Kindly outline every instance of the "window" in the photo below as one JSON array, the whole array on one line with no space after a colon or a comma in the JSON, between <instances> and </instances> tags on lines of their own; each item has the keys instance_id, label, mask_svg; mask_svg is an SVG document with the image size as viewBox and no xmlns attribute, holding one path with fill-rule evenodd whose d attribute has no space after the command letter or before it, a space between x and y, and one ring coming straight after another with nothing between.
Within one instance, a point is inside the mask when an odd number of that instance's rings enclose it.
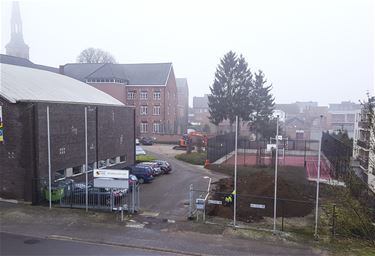
<instances>
[{"instance_id":1,"label":"window","mask_svg":"<svg viewBox=\"0 0 375 256\"><path fill-rule=\"evenodd\" d=\"M120 156L120 162L126 162L127 160L127 155L122 155L124 156Z\"/></svg>"},{"instance_id":2,"label":"window","mask_svg":"<svg viewBox=\"0 0 375 256\"><path fill-rule=\"evenodd\" d=\"M147 106L140 106L140 115L147 115Z\"/></svg>"},{"instance_id":3,"label":"window","mask_svg":"<svg viewBox=\"0 0 375 256\"><path fill-rule=\"evenodd\" d=\"M156 133L160 133L161 131L160 127L161 127L160 123L154 123L153 126L153 132Z\"/></svg>"},{"instance_id":4,"label":"window","mask_svg":"<svg viewBox=\"0 0 375 256\"><path fill-rule=\"evenodd\" d=\"M160 106L154 106L153 109L153 115L160 115Z\"/></svg>"},{"instance_id":5,"label":"window","mask_svg":"<svg viewBox=\"0 0 375 256\"><path fill-rule=\"evenodd\" d=\"M61 170L56 171L55 175L55 179L60 179L65 177L65 169Z\"/></svg>"},{"instance_id":6,"label":"window","mask_svg":"<svg viewBox=\"0 0 375 256\"><path fill-rule=\"evenodd\" d=\"M127 98L129 99L127 100L134 100L135 98L135 92L128 92Z\"/></svg>"},{"instance_id":7,"label":"window","mask_svg":"<svg viewBox=\"0 0 375 256\"><path fill-rule=\"evenodd\" d=\"M140 99L143 100L147 100L148 96L148 95L147 91L144 91L140 92Z\"/></svg>"},{"instance_id":8,"label":"window","mask_svg":"<svg viewBox=\"0 0 375 256\"><path fill-rule=\"evenodd\" d=\"M161 98L161 93L159 92L154 92L153 98L155 99L153 100L160 100Z\"/></svg>"},{"instance_id":9,"label":"window","mask_svg":"<svg viewBox=\"0 0 375 256\"><path fill-rule=\"evenodd\" d=\"M140 125L140 133L147 133L148 127L148 123L146 122L142 122Z\"/></svg>"},{"instance_id":10,"label":"window","mask_svg":"<svg viewBox=\"0 0 375 256\"><path fill-rule=\"evenodd\" d=\"M77 167L73 167L73 175L77 174L82 173L82 168L83 170L82 166L75 166Z\"/></svg>"}]
</instances>

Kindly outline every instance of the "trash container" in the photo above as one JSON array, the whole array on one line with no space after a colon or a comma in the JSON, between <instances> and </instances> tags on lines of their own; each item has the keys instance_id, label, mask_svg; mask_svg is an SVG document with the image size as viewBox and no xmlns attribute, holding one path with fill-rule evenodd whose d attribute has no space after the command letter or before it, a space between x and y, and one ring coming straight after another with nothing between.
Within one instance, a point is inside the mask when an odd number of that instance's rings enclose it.
<instances>
[{"instance_id":1,"label":"trash container","mask_svg":"<svg viewBox=\"0 0 375 256\"><path fill-rule=\"evenodd\" d=\"M59 187L55 186L57 187L51 187L51 197L51 201L56 202L54 201L58 201L63 197L64 193L64 189L63 187ZM49 195L49 190L47 186L44 191L44 194L47 201L49 201L50 200Z\"/></svg>"}]
</instances>

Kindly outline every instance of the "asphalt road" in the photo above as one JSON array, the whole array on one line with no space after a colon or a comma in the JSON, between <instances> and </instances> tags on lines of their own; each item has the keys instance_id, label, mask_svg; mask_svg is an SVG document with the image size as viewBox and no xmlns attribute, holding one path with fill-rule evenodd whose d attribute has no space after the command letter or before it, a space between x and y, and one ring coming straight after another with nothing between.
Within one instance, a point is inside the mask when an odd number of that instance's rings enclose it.
<instances>
[{"instance_id":1,"label":"asphalt road","mask_svg":"<svg viewBox=\"0 0 375 256\"><path fill-rule=\"evenodd\" d=\"M140 194L141 204L141 209L145 211L149 211L156 214L160 217L178 220L179 219L186 219L188 211L188 206L183 203L188 201L190 183L196 189L207 190L209 179L203 177L208 176L214 181L223 177L221 174L215 174L208 170L201 167L196 166L174 159L175 154L183 153L183 151L173 150L171 145L161 145L157 144L152 146L142 146L145 151L149 154L156 156L161 159L166 160L172 164L173 172L169 174L156 177L152 183L142 185Z\"/></svg>"},{"instance_id":2,"label":"asphalt road","mask_svg":"<svg viewBox=\"0 0 375 256\"><path fill-rule=\"evenodd\" d=\"M0 232L1 244L1 255L46 255L50 256L57 255L135 255L143 256L150 255L179 255L177 254L132 248L99 244L77 241L71 241L51 239L45 239L27 236L11 234Z\"/></svg>"}]
</instances>

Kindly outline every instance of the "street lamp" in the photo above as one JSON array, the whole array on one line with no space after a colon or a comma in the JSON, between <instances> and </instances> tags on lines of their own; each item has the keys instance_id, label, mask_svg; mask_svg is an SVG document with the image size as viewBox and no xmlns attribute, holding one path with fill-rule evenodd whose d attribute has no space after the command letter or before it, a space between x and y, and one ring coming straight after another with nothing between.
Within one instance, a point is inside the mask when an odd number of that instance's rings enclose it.
<instances>
[{"instance_id":1,"label":"street lamp","mask_svg":"<svg viewBox=\"0 0 375 256\"><path fill-rule=\"evenodd\" d=\"M205 205L208 198L211 184L212 179L208 176L204 176L203 178L205 179L209 179L209 182L207 190L207 194L204 200ZM205 217L206 207L204 207L203 217L203 221L205 221Z\"/></svg>"},{"instance_id":2,"label":"street lamp","mask_svg":"<svg viewBox=\"0 0 375 256\"><path fill-rule=\"evenodd\" d=\"M209 176L205 176L202 178L207 179L209 179L209 182L207 191L209 194L211 184L212 178L209 177Z\"/></svg>"},{"instance_id":3,"label":"street lamp","mask_svg":"<svg viewBox=\"0 0 375 256\"><path fill-rule=\"evenodd\" d=\"M314 235L315 239L318 239L318 223L319 205L319 190L320 178L321 160L321 153L322 135L322 123L323 115L320 115L320 127L319 146L318 164L317 177L317 181L316 179L317 184L316 189L316 197L315 216L315 230Z\"/></svg>"},{"instance_id":4,"label":"street lamp","mask_svg":"<svg viewBox=\"0 0 375 256\"><path fill-rule=\"evenodd\" d=\"M276 153L275 168L275 172L274 191L274 208L273 227L273 231L275 234L276 230L276 220L277 214L276 216L277 206L277 189L278 171L278 149L279 131L279 115L277 115L277 119L276 136Z\"/></svg>"}]
</instances>

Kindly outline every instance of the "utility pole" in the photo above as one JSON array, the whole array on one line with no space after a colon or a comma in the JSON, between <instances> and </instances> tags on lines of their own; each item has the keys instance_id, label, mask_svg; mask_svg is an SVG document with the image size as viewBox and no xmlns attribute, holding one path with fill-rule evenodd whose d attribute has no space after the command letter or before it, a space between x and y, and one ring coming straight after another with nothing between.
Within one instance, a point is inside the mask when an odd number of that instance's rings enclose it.
<instances>
[{"instance_id":1,"label":"utility pole","mask_svg":"<svg viewBox=\"0 0 375 256\"><path fill-rule=\"evenodd\" d=\"M322 121L323 115L321 115L320 118L320 132L319 143L318 164L317 177L316 196L315 222L315 229L314 236L316 240L318 237L318 222L319 204L319 192L320 176L321 158L321 152L322 134Z\"/></svg>"},{"instance_id":2,"label":"utility pole","mask_svg":"<svg viewBox=\"0 0 375 256\"><path fill-rule=\"evenodd\" d=\"M234 196L234 211L233 222L235 228L236 226L236 215L237 197L237 156L238 138L238 116L236 116L236 123L235 140L235 158L234 175Z\"/></svg>"},{"instance_id":3,"label":"utility pole","mask_svg":"<svg viewBox=\"0 0 375 256\"><path fill-rule=\"evenodd\" d=\"M275 234L276 230L276 223L277 205L277 189L278 171L278 143L279 137L278 133L279 131L279 115L277 115L277 119L276 136L276 153L275 166L275 170L274 189L274 210L273 227L273 231Z\"/></svg>"}]
</instances>

